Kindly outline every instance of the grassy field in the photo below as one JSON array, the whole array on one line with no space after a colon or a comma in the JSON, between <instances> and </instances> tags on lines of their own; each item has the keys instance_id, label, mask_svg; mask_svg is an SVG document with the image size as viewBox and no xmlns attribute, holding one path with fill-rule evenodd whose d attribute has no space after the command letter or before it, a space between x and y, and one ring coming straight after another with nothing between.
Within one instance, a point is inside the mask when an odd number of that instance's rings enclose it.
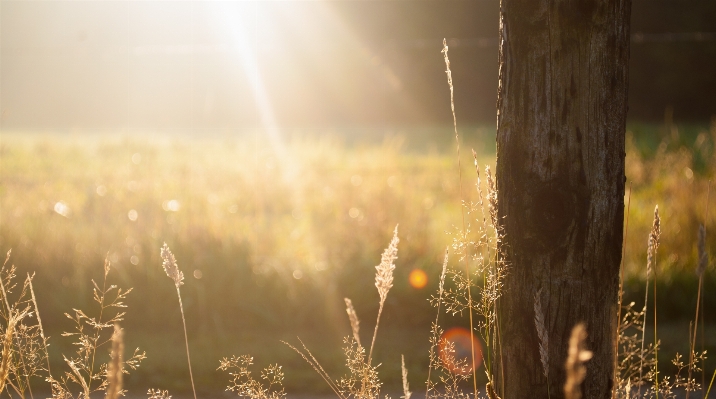
<instances>
[{"instance_id":1,"label":"grassy field","mask_svg":"<svg viewBox=\"0 0 716 399\"><path fill-rule=\"evenodd\" d=\"M420 391L427 369L428 338L434 313L427 300L437 288L443 253L455 236L460 213L460 197L455 157L449 129L430 132L406 132L390 135L370 134L322 135L297 134L275 142L256 132L240 137L217 135L207 138L149 136L23 135L6 132L0 135L0 251L13 250L11 259L21 277L34 272L37 299L51 344L50 357L60 368L63 353L72 352L71 341L59 334L73 327L63 314L74 308L91 309L92 279L101 281L105 256L113 264L112 284L135 288L127 299L126 346L143 346L149 359L126 382L130 388L161 387L179 393L191 390L186 377L180 316L173 284L164 274L159 250L164 241L171 247L187 279L182 291L198 390L216 391L226 384L226 376L216 370L220 357L251 352L260 366L277 362L285 366L287 391L324 393L327 388L299 356L278 341L301 337L328 369L341 370L341 337L351 334L342 298L351 298L367 332L379 307L373 281L375 269L397 223L401 240L393 290L386 301L376 355L387 391L400 391L399 354L405 354L414 389ZM683 350L696 301L696 235L706 209L707 181L716 177L716 123L710 126L638 125L629 126L626 169L631 201L625 256L627 301L643 302L646 246L655 204L659 205L662 221L661 245L657 256L660 320L664 322L664 352ZM463 133L467 148L475 147L481 167L494 164L494 131L477 126ZM713 311L716 307L716 274L712 266L705 275L705 309L709 352L716 352ZM462 161L467 200L476 200L477 175L467 154ZM425 271L429 279L425 288L412 287L407 276L415 269ZM716 231L716 207L712 207L705 225L710 232ZM465 325L465 319L445 319L446 325ZM709 234L707 248L716 248L716 235ZM712 371L716 362L708 360L707 369ZM712 183L711 203L716 194Z\"/></svg>"}]
</instances>

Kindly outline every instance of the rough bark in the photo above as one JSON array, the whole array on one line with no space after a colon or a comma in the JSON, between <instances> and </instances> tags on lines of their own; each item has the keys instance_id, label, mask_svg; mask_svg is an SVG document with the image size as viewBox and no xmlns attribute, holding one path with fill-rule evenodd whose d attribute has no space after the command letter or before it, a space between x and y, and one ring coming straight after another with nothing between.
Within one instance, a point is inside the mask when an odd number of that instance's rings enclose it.
<instances>
[{"instance_id":1,"label":"rough bark","mask_svg":"<svg viewBox=\"0 0 716 399\"><path fill-rule=\"evenodd\" d=\"M500 305L500 318L502 353L495 356L504 363L493 368L502 399L548 398L548 390L552 399L563 398L564 365L571 328L579 322L586 322L588 335L587 346L594 352L583 387L584 398L609 398L611 394L619 267L623 232L624 200L625 125L627 106L630 0L501 0L500 61L498 104L497 155L498 213L504 237L500 249L509 268ZM534 309L535 294L540 291L549 340L549 379L544 376L540 356Z\"/></svg>"}]
</instances>

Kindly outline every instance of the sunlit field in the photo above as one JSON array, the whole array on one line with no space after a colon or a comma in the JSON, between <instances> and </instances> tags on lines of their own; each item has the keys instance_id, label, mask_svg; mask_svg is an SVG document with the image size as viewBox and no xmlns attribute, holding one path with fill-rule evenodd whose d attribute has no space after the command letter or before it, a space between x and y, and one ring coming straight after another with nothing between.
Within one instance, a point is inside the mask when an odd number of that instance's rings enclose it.
<instances>
[{"instance_id":1,"label":"sunlit field","mask_svg":"<svg viewBox=\"0 0 716 399\"><path fill-rule=\"evenodd\" d=\"M128 135L24 135L4 133L0 137L0 250L13 250L8 265L15 264L20 280L35 272L33 284L48 341L52 368L63 369L62 354L73 354L72 337L60 336L74 327L64 313L92 308L92 280L103 281L105 257L112 265L107 283L134 289L126 299L125 337L127 352L139 345L148 354L141 367L124 379L129 390L157 386L179 395L190 392L181 321L175 289L162 268L160 249L166 241L184 274L183 299L195 383L199 392L219 392L227 385L228 375L216 370L222 357L251 353L258 369L272 363L282 364L288 393L331 392L328 387L303 359L280 340L296 344L298 335L331 374L343 374L342 338L351 334L343 297L351 298L364 332L373 331L379 299L374 286L375 267L398 224L399 250L392 290L385 303L374 356L386 392L401 392L400 355L404 353L415 391L423 390L427 374L430 328L435 312L427 301L437 290L445 249L458 237L461 200L478 202L477 174L469 148L476 149L482 190L486 192L485 167L494 164L494 128L477 127L465 130L462 156L463 196L460 190L453 137L449 128L419 135L407 131L348 140L341 135L288 134L279 142L269 140L259 132L205 138ZM696 302L697 231L706 210L708 180L716 176L716 123L709 126L630 125L627 140L628 233L625 251L626 302L643 303L647 241L655 205L659 204L662 234L657 260L662 348L665 371L675 351L688 352L686 341ZM716 354L716 274L711 266L704 278L705 349ZM464 317L444 318L443 327L466 326ZM705 226L712 232L716 226L716 208L712 207ZM709 234L706 248L716 248L716 235ZM705 369L710 377L716 362L708 358ZM471 213L467 218L476 224L483 216Z\"/></svg>"}]
</instances>

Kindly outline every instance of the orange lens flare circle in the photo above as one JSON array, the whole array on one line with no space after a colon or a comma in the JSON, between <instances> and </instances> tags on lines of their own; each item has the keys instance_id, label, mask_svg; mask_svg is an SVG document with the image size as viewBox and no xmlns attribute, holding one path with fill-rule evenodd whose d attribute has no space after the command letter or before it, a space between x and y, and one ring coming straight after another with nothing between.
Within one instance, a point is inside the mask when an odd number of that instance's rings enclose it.
<instances>
[{"instance_id":1,"label":"orange lens flare circle","mask_svg":"<svg viewBox=\"0 0 716 399\"><path fill-rule=\"evenodd\" d=\"M427 274L423 270L419 269L413 269L409 275L409 282L412 287L418 289L422 289L427 285L428 279Z\"/></svg>"},{"instance_id":2,"label":"orange lens flare circle","mask_svg":"<svg viewBox=\"0 0 716 399\"><path fill-rule=\"evenodd\" d=\"M470 342L471 338L469 330L461 327L454 327L444 332L441 337L439 345L439 352L440 358L445 367L455 374L468 375L472 373L472 365L469 361L472 350ZM474 347L474 354L473 363L477 369L481 366L483 358L482 351L482 347L478 339L473 336L472 340Z\"/></svg>"}]
</instances>

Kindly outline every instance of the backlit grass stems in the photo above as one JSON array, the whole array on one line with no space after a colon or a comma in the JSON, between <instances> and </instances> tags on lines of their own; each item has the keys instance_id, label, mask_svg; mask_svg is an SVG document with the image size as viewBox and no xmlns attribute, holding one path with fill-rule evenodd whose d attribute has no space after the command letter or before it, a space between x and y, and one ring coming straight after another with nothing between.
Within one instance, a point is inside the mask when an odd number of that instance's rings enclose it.
<instances>
[{"instance_id":1,"label":"backlit grass stems","mask_svg":"<svg viewBox=\"0 0 716 399\"><path fill-rule=\"evenodd\" d=\"M624 263L627 238L629 227L629 215L632 189L631 182L630 184L627 205L626 222L622 244L622 254L620 264L620 269L619 290L617 326L615 333L614 348L614 368L613 381L618 381L619 366L618 362L619 354L619 348L622 317L624 286ZM615 382L612 392L612 397L616 398L616 393L619 388Z\"/></svg>"},{"instance_id":2,"label":"backlit grass stems","mask_svg":"<svg viewBox=\"0 0 716 399\"><path fill-rule=\"evenodd\" d=\"M695 369L696 355L696 342L698 327L700 305L702 294L703 276L708 264L708 255L706 249L706 232L705 225L701 224L699 228L697 242L697 252L698 256L696 272L699 279L698 283L697 300L693 333L693 338L690 336L690 352L689 356L688 381L691 381L692 373ZM705 220L707 220L708 214L708 200L710 192L710 181L707 190L707 206L705 214ZM701 387L703 396L705 387L704 374L702 372L702 380ZM690 391L687 390L686 399L689 398ZM702 342L702 352L704 351Z\"/></svg>"},{"instance_id":3,"label":"backlit grass stems","mask_svg":"<svg viewBox=\"0 0 716 399\"><path fill-rule=\"evenodd\" d=\"M454 101L454 89L450 67L450 63L448 55L448 48L445 38L443 41L443 50L447 79L450 90L451 104L451 108L453 119L457 153L460 195L461 201L464 202L462 183L462 172L460 156L460 143L457 128ZM468 298L469 316L471 351L471 359L475 359L474 336L474 331L472 309L472 300L470 287L469 283L470 279L469 262L470 257L468 251L468 246L466 241L463 246L465 252L464 256L465 264L465 275L468 282L467 288ZM461 206L462 226L462 240L467 241L466 232L465 211L463 206ZM478 396L476 373L476 368L473 361L471 365L473 379L474 397Z\"/></svg>"},{"instance_id":4,"label":"backlit grass stems","mask_svg":"<svg viewBox=\"0 0 716 399\"><path fill-rule=\"evenodd\" d=\"M12 365L13 347L13 339L15 331L15 328L18 322L27 315L27 311L20 312L18 311L13 311L10 315L2 342L2 353L0 361L0 394L4 389L9 377Z\"/></svg>"},{"instance_id":5,"label":"backlit grass stems","mask_svg":"<svg viewBox=\"0 0 716 399\"><path fill-rule=\"evenodd\" d=\"M375 287L376 285L380 298L379 307L376 324L370 347L367 365L371 365L372 354L382 312L387 295L390 289L393 285L393 272L395 268L394 262L397 258L397 255L399 239L397 234L398 230L398 226L396 224L393 237L389 245L384 251L381 257L381 263L376 268Z\"/></svg>"},{"instance_id":6,"label":"backlit grass stems","mask_svg":"<svg viewBox=\"0 0 716 399\"><path fill-rule=\"evenodd\" d=\"M440 277L438 294L436 306L437 306L437 312L435 321L433 325L432 331L436 331L438 327L439 318L443 295L445 278L447 270L448 261L449 257L449 246L445 251L444 259L442 267L442 271ZM432 360L436 354L434 352L434 345L431 345L429 355L429 359L431 360L431 364L428 368L428 375L426 385L426 393L425 398L428 399L429 397L431 380L432 364Z\"/></svg>"},{"instance_id":7,"label":"backlit grass stems","mask_svg":"<svg viewBox=\"0 0 716 399\"><path fill-rule=\"evenodd\" d=\"M124 350L123 331L118 324L114 324L114 332L112 336L111 360L108 367L107 372L108 387L107 387L105 399L117 399L123 395L122 387L123 385L123 354Z\"/></svg>"},{"instance_id":8,"label":"backlit grass stems","mask_svg":"<svg viewBox=\"0 0 716 399\"><path fill-rule=\"evenodd\" d=\"M190 377L194 398L197 399L193 377L188 342L188 338L185 317L180 291L180 286L183 285L183 281L184 277L182 272L178 268L177 263L174 256L165 242L161 249L160 253L164 263L162 265L166 273L174 282L176 287L182 319L184 331L187 357Z\"/></svg>"},{"instance_id":9,"label":"backlit grass stems","mask_svg":"<svg viewBox=\"0 0 716 399\"><path fill-rule=\"evenodd\" d=\"M697 247L698 251L698 259L696 272L699 278L697 296L697 300L693 333L693 338L689 336L690 342L689 365L688 372L688 381L691 381L695 360L696 340L698 328L699 315L702 285L703 285L703 276L708 262L708 258L705 247L705 229L704 225L700 225L698 233ZM686 395L686 399L688 399L690 395L690 390L687 390Z\"/></svg>"},{"instance_id":10,"label":"backlit grass stems","mask_svg":"<svg viewBox=\"0 0 716 399\"><path fill-rule=\"evenodd\" d=\"M658 348L657 325L657 294L656 287L657 283L656 264L656 255L659 244L660 234L660 219L657 205L654 211L654 217L651 231L648 238L647 259L647 285L648 283L648 276L651 270L654 277L653 291L654 311L654 355L655 361L654 365L655 369L654 373L655 385L655 391L656 399L659 398L658 365Z\"/></svg>"}]
</instances>

